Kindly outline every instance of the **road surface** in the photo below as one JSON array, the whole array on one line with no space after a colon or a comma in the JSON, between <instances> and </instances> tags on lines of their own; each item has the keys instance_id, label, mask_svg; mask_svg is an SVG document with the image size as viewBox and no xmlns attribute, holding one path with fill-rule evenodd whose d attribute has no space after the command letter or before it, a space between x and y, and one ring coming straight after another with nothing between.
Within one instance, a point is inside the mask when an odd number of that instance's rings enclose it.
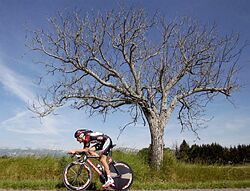
<instances>
[{"instance_id":1,"label":"road surface","mask_svg":"<svg viewBox=\"0 0 250 191\"><path fill-rule=\"evenodd\" d=\"M233 188L226 188L224 189L177 189L161 190L152 190L155 191L250 191L250 188L237 189ZM32 190L16 190L4 189L0 189L0 191L34 191ZM36 191L61 191L59 190L33 190ZM135 190L138 191L144 191L142 190ZM147 191L151 191L149 190L144 190Z\"/></svg>"}]
</instances>

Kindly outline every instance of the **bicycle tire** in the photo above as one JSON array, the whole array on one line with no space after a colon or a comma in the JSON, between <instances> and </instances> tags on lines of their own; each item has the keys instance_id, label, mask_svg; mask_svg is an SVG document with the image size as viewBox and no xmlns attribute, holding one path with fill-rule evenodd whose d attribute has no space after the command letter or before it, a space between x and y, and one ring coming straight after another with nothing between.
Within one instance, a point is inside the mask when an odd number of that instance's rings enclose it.
<instances>
[{"instance_id":1,"label":"bicycle tire","mask_svg":"<svg viewBox=\"0 0 250 191\"><path fill-rule=\"evenodd\" d=\"M133 172L131 168L128 164L121 161L117 162L114 162L110 164L109 165L111 173L111 175L114 180L114 186L110 186L115 190L127 190L132 185L133 181ZM117 171L118 169L118 173Z\"/></svg>"},{"instance_id":2,"label":"bicycle tire","mask_svg":"<svg viewBox=\"0 0 250 191\"><path fill-rule=\"evenodd\" d=\"M85 190L90 186L93 177L91 169L88 163L76 161L70 163L65 167L63 175L63 180L64 184L68 189L72 190L76 190L80 191ZM71 176L72 173L72 178ZM85 179L86 177L86 181Z\"/></svg>"}]
</instances>

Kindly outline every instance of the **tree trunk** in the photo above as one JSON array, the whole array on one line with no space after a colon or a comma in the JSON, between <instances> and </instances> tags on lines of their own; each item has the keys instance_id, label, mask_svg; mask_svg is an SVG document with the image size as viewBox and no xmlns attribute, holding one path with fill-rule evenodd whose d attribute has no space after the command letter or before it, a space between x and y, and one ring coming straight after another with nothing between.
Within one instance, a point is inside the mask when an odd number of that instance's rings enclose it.
<instances>
[{"instance_id":1,"label":"tree trunk","mask_svg":"<svg viewBox=\"0 0 250 191\"><path fill-rule=\"evenodd\" d=\"M163 159L164 140L163 135L164 137L164 130L165 122L166 120L159 117L157 115L155 112L144 112L145 115L148 122L149 128L150 128L151 138L150 152L149 154L150 164L158 170L160 169Z\"/></svg>"},{"instance_id":2,"label":"tree trunk","mask_svg":"<svg viewBox=\"0 0 250 191\"><path fill-rule=\"evenodd\" d=\"M157 169L158 170L160 170L161 165L163 161L163 157L164 141L163 137L164 133L163 132L163 128L156 126L152 126L154 127L150 127L151 131L151 138L150 153L150 159L151 165Z\"/></svg>"}]
</instances>

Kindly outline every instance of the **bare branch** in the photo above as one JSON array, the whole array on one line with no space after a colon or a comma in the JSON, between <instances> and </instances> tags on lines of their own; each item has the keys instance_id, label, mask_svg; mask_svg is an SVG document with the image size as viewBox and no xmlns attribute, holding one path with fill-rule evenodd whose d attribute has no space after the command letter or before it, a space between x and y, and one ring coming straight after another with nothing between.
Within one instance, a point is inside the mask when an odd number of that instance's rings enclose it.
<instances>
[{"instance_id":1,"label":"bare branch","mask_svg":"<svg viewBox=\"0 0 250 191\"><path fill-rule=\"evenodd\" d=\"M58 16L49 19L51 27L48 31L38 30L34 32L32 38L31 49L40 53L49 59L42 62L47 72L45 80L47 79L48 89L38 101L39 105L34 105L33 109L44 117L68 102L76 109L88 108L92 114L96 111L105 115L111 110L115 110L125 105L130 105L129 111L132 115L132 121L136 122L139 117L143 117L149 124L152 134L163 134L165 126L174 110L179 109L178 117L182 128L186 127L195 132L203 122L202 118L207 104L216 96L221 93L227 97L239 88L237 77L239 59L244 46L239 47L239 36L234 34L220 36L215 25L210 26L202 24L195 20L188 18L176 19L170 22L156 14L152 17L148 16L143 9L120 10L86 15L79 13Z\"/></svg>"}]
</instances>

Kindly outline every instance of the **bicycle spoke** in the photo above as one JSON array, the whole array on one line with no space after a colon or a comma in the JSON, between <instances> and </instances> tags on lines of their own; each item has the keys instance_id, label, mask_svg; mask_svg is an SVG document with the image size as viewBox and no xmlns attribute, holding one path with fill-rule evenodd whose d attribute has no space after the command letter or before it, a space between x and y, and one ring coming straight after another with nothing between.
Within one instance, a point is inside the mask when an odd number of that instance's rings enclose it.
<instances>
[{"instance_id":1,"label":"bicycle spoke","mask_svg":"<svg viewBox=\"0 0 250 191\"><path fill-rule=\"evenodd\" d=\"M74 169L70 169L70 171L74 171L72 172L77 175L77 173Z\"/></svg>"},{"instance_id":2,"label":"bicycle spoke","mask_svg":"<svg viewBox=\"0 0 250 191\"><path fill-rule=\"evenodd\" d=\"M80 187L84 185L89 182L89 173L87 169L84 165L73 165L75 166L71 166L73 167L69 169L68 178L69 181L72 186Z\"/></svg>"}]
</instances>

